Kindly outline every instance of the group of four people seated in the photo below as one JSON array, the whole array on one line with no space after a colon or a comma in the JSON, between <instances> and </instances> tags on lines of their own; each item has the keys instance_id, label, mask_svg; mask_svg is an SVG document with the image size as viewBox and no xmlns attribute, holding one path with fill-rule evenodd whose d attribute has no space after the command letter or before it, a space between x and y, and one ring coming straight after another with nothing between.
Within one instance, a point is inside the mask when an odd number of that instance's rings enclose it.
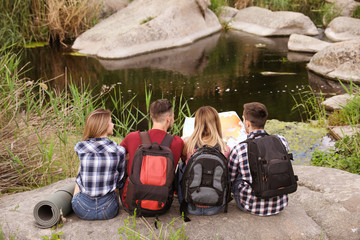
<instances>
[{"instance_id":1,"label":"group of four people seated","mask_svg":"<svg viewBox=\"0 0 360 240\"><path fill-rule=\"evenodd\" d=\"M135 153L142 142L138 131L129 133L119 145L107 137L113 134L113 124L111 118L111 111L102 109L98 109L87 116L82 141L76 144L75 151L80 161L80 166L76 181L76 185L72 202L72 208L79 217L86 220L98 220L114 218L119 213L120 203L118 195L120 191L121 202L126 205L125 201L128 183L125 176L130 176ZM248 157L247 143L239 143L231 149L227 146L222 137L220 118L217 111L212 106L203 106L196 111L194 131L191 136L184 140L178 136L174 136L170 148L173 154L174 166L178 165L180 159L185 164L200 145L219 146L221 151L228 160L228 168L233 194L238 208L244 212L260 216L276 215L288 205L288 198L287 194L269 198L256 197L251 186L252 181ZM158 99L150 105L150 116L153 124L152 129L148 130L151 142L161 143L165 136L171 129L174 123L174 114L171 102L166 99ZM268 114L266 106L258 102L244 103L243 121L248 138L261 137L258 133L265 133L264 128ZM198 215L212 215L220 212L223 206L194 206L188 205L188 213ZM280 136L281 141L288 152L289 148L286 139Z\"/></svg>"}]
</instances>

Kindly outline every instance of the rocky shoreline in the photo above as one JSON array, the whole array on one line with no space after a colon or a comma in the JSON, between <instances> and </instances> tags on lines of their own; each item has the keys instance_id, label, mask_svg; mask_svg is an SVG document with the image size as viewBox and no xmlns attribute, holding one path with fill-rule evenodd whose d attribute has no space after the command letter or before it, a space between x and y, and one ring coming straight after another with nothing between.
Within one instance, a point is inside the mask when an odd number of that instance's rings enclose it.
<instances>
[{"instance_id":1,"label":"rocky shoreline","mask_svg":"<svg viewBox=\"0 0 360 240\"><path fill-rule=\"evenodd\" d=\"M194 216L190 215L191 221L184 224L185 235L192 239L355 239L360 239L360 176L336 169L307 166L294 166L294 171L299 177L299 186L296 193L289 195L289 206L279 215L268 217L260 217L240 212L233 200L230 204L228 213L222 213L212 216ZM63 233L60 239L119 239L118 228L123 227L128 215L124 210L114 219L102 221L85 221L80 219L73 213L67 216L63 226L56 229L40 229L36 227L32 211L37 203L60 188L75 180L73 179L66 179L45 187L30 191L0 197L0 222L5 239L15 235L17 239L39 239L43 236L49 236L53 233ZM168 224L175 218L174 227L178 230L182 225L179 214L179 205L176 198L170 211L159 218L161 223ZM142 219L136 218L136 230L145 236L149 236L149 231ZM154 218L145 218L153 226ZM121 236L126 239L126 233ZM156 234L160 231L154 229Z\"/></svg>"}]
</instances>

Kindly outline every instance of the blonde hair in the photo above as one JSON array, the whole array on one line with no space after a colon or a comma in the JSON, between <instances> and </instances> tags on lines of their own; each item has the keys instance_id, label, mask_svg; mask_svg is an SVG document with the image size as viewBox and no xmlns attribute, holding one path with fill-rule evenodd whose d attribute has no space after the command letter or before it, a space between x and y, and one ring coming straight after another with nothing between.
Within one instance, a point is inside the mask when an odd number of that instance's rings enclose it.
<instances>
[{"instance_id":1,"label":"blonde hair","mask_svg":"<svg viewBox=\"0 0 360 240\"><path fill-rule=\"evenodd\" d=\"M89 114L86 119L85 124L85 126L83 134L82 141L84 141L90 138L96 138L101 136L106 133L107 130L109 126L109 121L111 118L111 111L107 110L100 108L101 109L97 109Z\"/></svg>"},{"instance_id":2,"label":"blonde hair","mask_svg":"<svg viewBox=\"0 0 360 240\"><path fill-rule=\"evenodd\" d=\"M213 107L209 106L203 106L198 109L195 115L195 122L194 131L188 139L185 144L184 149L185 154L191 154L196 147L200 147L206 145L214 147L215 145L219 144L221 152L225 153L226 147L226 143L222 139L222 132L220 120L218 113Z\"/></svg>"}]
</instances>

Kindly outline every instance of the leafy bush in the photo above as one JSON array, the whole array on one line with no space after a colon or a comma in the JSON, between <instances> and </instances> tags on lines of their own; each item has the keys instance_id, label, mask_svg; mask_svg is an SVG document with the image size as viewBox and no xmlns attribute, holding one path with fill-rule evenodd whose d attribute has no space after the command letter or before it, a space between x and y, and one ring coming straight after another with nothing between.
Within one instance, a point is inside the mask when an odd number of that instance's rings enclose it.
<instances>
[{"instance_id":1,"label":"leafy bush","mask_svg":"<svg viewBox=\"0 0 360 240\"><path fill-rule=\"evenodd\" d=\"M315 166L320 166L341 169L353 173L360 174L360 133L352 136L347 136L339 141L335 144L335 148L325 152L321 151L315 151L312 156L311 163Z\"/></svg>"},{"instance_id":2,"label":"leafy bush","mask_svg":"<svg viewBox=\"0 0 360 240\"><path fill-rule=\"evenodd\" d=\"M210 4L209 9L213 11L217 16L219 15L223 7L227 5L227 0L211 0L211 6Z\"/></svg>"}]
</instances>

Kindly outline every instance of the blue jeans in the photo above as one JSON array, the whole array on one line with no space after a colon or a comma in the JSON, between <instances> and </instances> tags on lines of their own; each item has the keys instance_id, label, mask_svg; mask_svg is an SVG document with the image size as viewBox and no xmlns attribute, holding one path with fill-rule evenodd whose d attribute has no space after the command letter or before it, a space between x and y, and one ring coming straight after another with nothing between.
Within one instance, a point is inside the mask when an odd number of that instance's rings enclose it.
<instances>
[{"instance_id":1,"label":"blue jeans","mask_svg":"<svg viewBox=\"0 0 360 240\"><path fill-rule=\"evenodd\" d=\"M85 220L103 220L110 219L116 217L119 211L119 201L115 192L108 193L107 195L100 197L90 197L83 193L79 192L73 197L72 202L72 207L77 216Z\"/></svg>"},{"instance_id":2,"label":"blue jeans","mask_svg":"<svg viewBox=\"0 0 360 240\"><path fill-rule=\"evenodd\" d=\"M241 204L240 199L240 194L239 196L240 191L238 187L239 185L243 183L243 180L238 176L234 182L233 183L232 188L234 195L234 197L238 207L243 211L247 213L251 213L245 209Z\"/></svg>"},{"instance_id":3,"label":"blue jeans","mask_svg":"<svg viewBox=\"0 0 360 240\"><path fill-rule=\"evenodd\" d=\"M198 215L206 215L206 216L218 214L220 212L221 212L224 207L225 206L218 206L206 207L202 207L194 206L193 204L189 203L188 206L188 212L189 214Z\"/></svg>"}]
</instances>

